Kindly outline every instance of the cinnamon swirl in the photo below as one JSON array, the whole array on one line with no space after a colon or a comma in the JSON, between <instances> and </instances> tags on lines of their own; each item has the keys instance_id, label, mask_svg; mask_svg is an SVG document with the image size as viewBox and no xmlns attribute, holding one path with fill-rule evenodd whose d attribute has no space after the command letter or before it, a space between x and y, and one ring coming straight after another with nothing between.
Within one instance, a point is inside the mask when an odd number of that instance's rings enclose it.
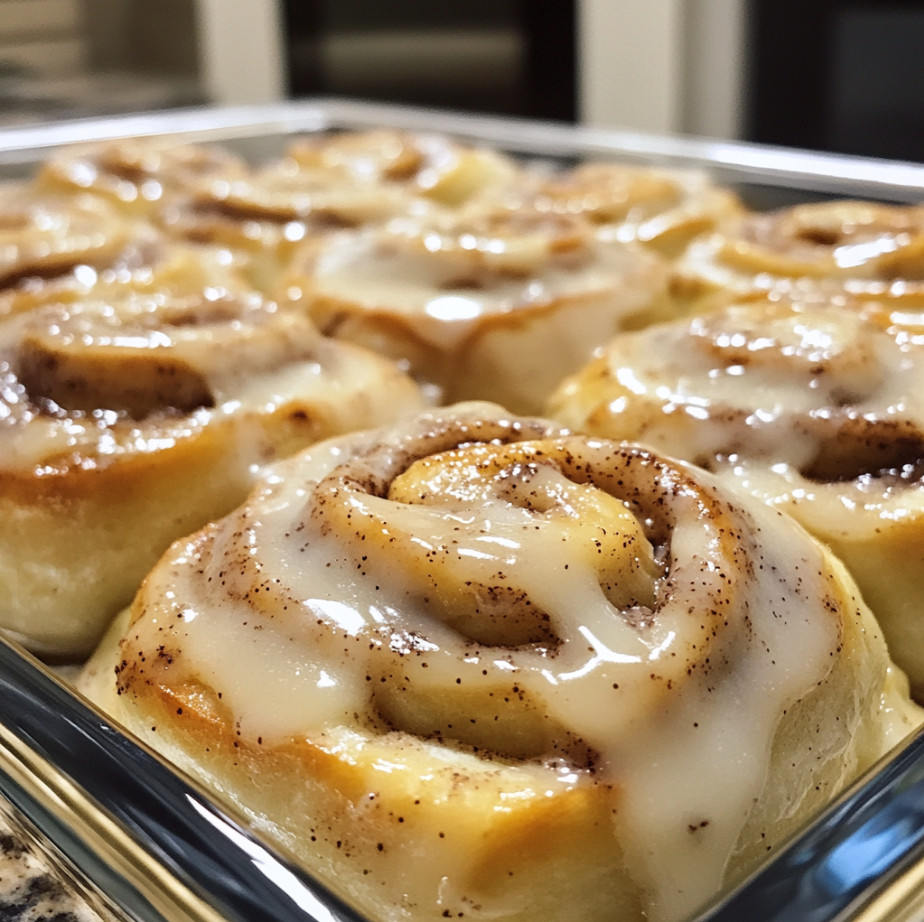
<instances>
[{"instance_id":1,"label":"cinnamon swirl","mask_svg":"<svg viewBox=\"0 0 924 922\"><path fill-rule=\"evenodd\" d=\"M790 519L749 497L730 493L708 474L634 445L578 436L542 420L514 417L494 405L464 404L428 413L384 429L327 441L274 466L237 511L173 545L146 579L120 628L111 632L85 671L81 687L132 730L225 796L376 920L679 920L731 878L747 870L920 719L890 664L878 628L839 563Z\"/></svg>"},{"instance_id":2,"label":"cinnamon swirl","mask_svg":"<svg viewBox=\"0 0 924 922\"><path fill-rule=\"evenodd\" d=\"M78 288L81 275L129 261L151 240L152 232L125 219L105 203L89 195L48 194L24 183L0 187L0 315L28 309L36 298L36 289L52 289Z\"/></svg>"},{"instance_id":3,"label":"cinnamon swirl","mask_svg":"<svg viewBox=\"0 0 924 922\"><path fill-rule=\"evenodd\" d=\"M162 213L165 228L188 239L227 246L247 260L255 285L269 291L297 248L341 229L377 225L394 216L456 206L487 193L517 172L513 160L487 148L468 146L439 135L377 130L328 133L304 137L290 144L283 156L245 174L200 182L187 199L177 199Z\"/></svg>"},{"instance_id":4,"label":"cinnamon swirl","mask_svg":"<svg viewBox=\"0 0 924 922\"><path fill-rule=\"evenodd\" d=\"M185 197L173 200L161 211L160 224L170 236L197 243L227 248L245 269L252 284L265 291L272 290L296 251L313 241L320 240L343 229L375 224L413 207L413 203L398 189L388 188L340 170L302 167L292 159L269 164L244 177L201 183Z\"/></svg>"},{"instance_id":5,"label":"cinnamon swirl","mask_svg":"<svg viewBox=\"0 0 924 922\"><path fill-rule=\"evenodd\" d=\"M109 618L129 601L143 575L170 541L234 507L245 495L259 465L329 435L380 422L420 406L418 388L389 363L354 347L324 340L308 322L251 293L234 293L211 288L182 297L156 289L100 300L44 305L0 324L0 514L5 524L0 535L0 626L38 652L59 656L84 656L97 641Z\"/></svg>"},{"instance_id":6,"label":"cinnamon swirl","mask_svg":"<svg viewBox=\"0 0 924 922\"><path fill-rule=\"evenodd\" d=\"M924 346L922 316L887 304L803 303L783 299L730 306L703 316L615 338L597 358L559 388L548 409L558 419L583 430L608 437L636 439L715 471L722 479L791 514L843 558L879 620L897 663L908 672L916 697L924 697L924 515Z\"/></svg>"}]
</instances>

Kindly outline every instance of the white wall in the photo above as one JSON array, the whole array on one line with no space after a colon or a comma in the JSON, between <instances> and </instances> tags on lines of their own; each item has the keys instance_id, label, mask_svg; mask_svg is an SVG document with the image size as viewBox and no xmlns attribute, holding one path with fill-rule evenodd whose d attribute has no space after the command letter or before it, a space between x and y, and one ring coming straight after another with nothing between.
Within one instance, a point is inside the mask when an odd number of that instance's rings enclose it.
<instances>
[{"instance_id":1,"label":"white wall","mask_svg":"<svg viewBox=\"0 0 924 922\"><path fill-rule=\"evenodd\" d=\"M84 34L79 0L0 0L0 57L4 64L17 66L35 77L54 78L69 77L82 72L86 66L87 44Z\"/></svg>"},{"instance_id":2,"label":"white wall","mask_svg":"<svg viewBox=\"0 0 924 922\"><path fill-rule=\"evenodd\" d=\"M684 10L684 30L685 58L683 78L683 109L679 128L686 133L712 137L741 138L743 127L743 95L745 80L745 32L746 0L687 0Z\"/></svg>"},{"instance_id":3,"label":"white wall","mask_svg":"<svg viewBox=\"0 0 924 922\"><path fill-rule=\"evenodd\" d=\"M197 11L203 85L208 96L215 104L253 104L281 100L285 94L284 60L281 5L274 0L197 0Z\"/></svg>"},{"instance_id":4,"label":"white wall","mask_svg":"<svg viewBox=\"0 0 924 922\"><path fill-rule=\"evenodd\" d=\"M667 133L682 133L731 138L740 135L740 91L743 85L744 0L579 0L578 34L580 119L592 125Z\"/></svg>"}]
</instances>

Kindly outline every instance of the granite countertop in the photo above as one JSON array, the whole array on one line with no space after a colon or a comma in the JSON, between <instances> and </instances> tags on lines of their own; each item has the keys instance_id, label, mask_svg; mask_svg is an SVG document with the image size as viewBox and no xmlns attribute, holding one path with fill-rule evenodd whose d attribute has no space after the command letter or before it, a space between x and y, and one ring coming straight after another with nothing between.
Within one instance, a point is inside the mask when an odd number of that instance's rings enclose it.
<instances>
[{"instance_id":1,"label":"granite countertop","mask_svg":"<svg viewBox=\"0 0 924 922\"><path fill-rule=\"evenodd\" d=\"M113 922L114 917L104 913L102 909L93 908L71 881L52 864L45 856L14 829L4 815L0 811L0 922Z\"/></svg>"}]
</instances>

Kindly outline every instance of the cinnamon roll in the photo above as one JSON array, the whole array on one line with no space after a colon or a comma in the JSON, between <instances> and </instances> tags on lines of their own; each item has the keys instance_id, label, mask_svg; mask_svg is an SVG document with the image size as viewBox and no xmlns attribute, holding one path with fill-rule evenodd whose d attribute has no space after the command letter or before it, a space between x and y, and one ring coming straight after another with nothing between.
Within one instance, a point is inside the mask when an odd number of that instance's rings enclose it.
<instances>
[{"instance_id":1,"label":"cinnamon roll","mask_svg":"<svg viewBox=\"0 0 924 922\"><path fill-rule=\"evenodd\" d=\"M286 151L287 158L303 169L343 171L355 181L374 182L382 186L401 190L408 196L421 197L446 206L455 207L473 200L495 195L519 177L520 167L513 158L482 144L466 143L443 134L384 129L372 129L305 136L292 143Z\"/></svg>"},{"instance_id":2,"label":"cinnamon roll","mask_svg":"<svg viewBox=\"0 0 924 922\"><path fill-rule=\"evenodd\" d=\"M27 309L33 302L37 288L76 286L82 272L92 272L132 258L134 253L150 239L152 233L128 221L104 202L88 195L48 194L24 183L0 187L0 314Z\"/></svg>"},{"instance_id":3,"label":"cinnamon roll","mask_svg":"<svg viewBox=\"0 0 924 922\"><path fill-rule=\"evenodd\" d=\"M296 250L341 229L377 225L397 215L454 207L489 191L516 172L513 161L497 152L452 141L445 136L382 130L316 134L291 143L283 156L243 175L226 177L227 181L200 182L187 199L176 199L162 216L165 228L188 239L224 245L243 256L256 286L270 291Z\"/></svg>"},{"instance_id":4,"label":"cinnamon roll","mask_svg":"<svg viewBox=\"0 0 924 922\"><path fill-rule=\"evenodd\" d=\"M90 651L111 616L129 601L143 575L171 540L228 511L243 499L260 465L332 434L378 423L420 406L418 387L388 362L357 348L324 340L308 321L252 294L209 289L181 298L160 291L42 306L0 324L0 514L5 524L0 536L0 627L48 656L78 657Z\"/></svg>"},{"instance_id":5,"label":"cinnamon roll","mask_svg":"<svg viewBox=\"0 0 924 922\"><path fill-rule=\"evenodd\" d=\"M764 213L747 213L711 234L694 242L679 261L672 284L676 298L690 311L701 311L744 298L776 292L802 299L812 295L824 298L847 296L869 300L921 298L924 273L924 205L890 205L854 200L842 200L798 205Z\"/></svg>"},{"instance_id":6,"label":"cinnamon roll","mask_svg":"<svg viewBox=\"0 0 924 922\"><path fill-rule=\"evenodd\" d=\"M680 920L730 879L746 871L920 720L886 654L878 628L840 564L791 519L744 495L731 494L709 474L635 445L579 436L543 420L511 416L498 406L475 403L443 408L379 430L329 440L272 467L236 512L175 543L149 574L122 623L108 635L82 676L81 687L128 727L242 809L255 825L290 848L375 920Z\"/></svg>"},{"instance_id":7,"label":"cinnamon roll","mask_svg":"<svg viewBox=\"0 0 924 922\"><path fill-rule=\"evenodd\" d=\"M144 220L127 219L101 198L81 193L49 192L31 184L17 184L0 189L0 319L48 304L71 302L87 298L121 297L128 290L170 292L179 296L214 289L241 291L250 286L241 268L224 249L175 241Z\"/></svg>"},{"instance_id":8,"label":"cinnamon roll","mask_svg":"<svg viewBox=\"0 0 924 922\"><path fill-rule=\"evenodd\" d=\"M290 159L270 163L244 177L200 183L185 197L174 200L161 211L160 224L171 236L197 243L223 247L235 255L255 286L267 291L277 285L279 276L298 249L343 229L376 224L415 206L401 191L333 168L307 168Z\"/></svg>"},{"instance_id":9,"label":"cinnamon roll","mask_svg":"<svg viewBox=\"0 0 924 922\"><path fill-rule=\"evenodd\" d=\"M561 214L580 214L592 222L602 233L624 241L639 241L671 257L678 256L692 239L718 227L743 211L743 204L731 189L717 185L704 172L600 161L592 161L523 183L522 199L540 210Z\"/></svg>"},{"instance_id":10,"label":"cinnamon roll","mask_svg":"<svg viewBox=\"0 0 924 922\"><path fill-rule=\"evenodd\" d=\"M65 194L92 194L130 214L149 217L154 214L172 197L182 195L202 182L212 179L225 180L246 175L249 169L245 161L227 149L214 145L189 143L167 136L129 138L69 146L45 159L36 174L35 183L40 190L53 190Z\"/></svg>"},{"instance_id":11,"label":"cinnamon roll","mask_svg":"<svg viewBox=\"0 0 924 922\"><path fill-rule=\"evenodd\" d=\"M924 312L897 311L892 304L802 303L781 299L730 306L702 316L616 337L598 357L560 387L550 400L549 413L570 425L605 437L637 439L715 471L722 479L791 514L843 558L879 620L898 664L908 672L915 695L924 699L924 527L924 391Z\"/></svg>"},{"instance_id":12,"label":"cinnamon roll","mask_svg":"<svg viewBox=\"0 0 924 922\"><path fill-rule=\"evenodd\" d=\"M560 379L585 361L594 347L622 328L644 325L667 314L667 266L661 258L638 247L598 239L590 225L579 217L479 205L447 215L394 219L384 227L338 236L301 253L287 273L281 297L301 304L325 334L364 345L405 363L415 378L438 393L445 403L465 399L491 399L519 412L535 412Z\"/></svg>"}]
</instances>

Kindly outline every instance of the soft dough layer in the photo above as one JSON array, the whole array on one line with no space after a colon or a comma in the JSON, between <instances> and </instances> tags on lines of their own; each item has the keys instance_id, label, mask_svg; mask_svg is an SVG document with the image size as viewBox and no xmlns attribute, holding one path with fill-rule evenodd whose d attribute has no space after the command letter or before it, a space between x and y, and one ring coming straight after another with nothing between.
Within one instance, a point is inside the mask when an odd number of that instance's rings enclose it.
<instances>
[{"instance_id":1,"label":"soft dough layer","mask_svg":"<svg viewBox=\"0 0 924 922\"><path fill-rule=\"evenodd\" d=\"M204 288L197 296L158 289L149 292L108 290L97 300L45 304L7 319L0 327L0 576L0 626L43 654L72 657L86 656L98 640L109 619L130 600L145 573L171 541L233 508L243 499L261 465L333 434L380 423L421 407L419 388L391 364L363 350L324 340L306 319L286 312L255 294Z\"/></svg>"},{"instance_id":2,"label":"soft dough layer","mask_svg":"<svg viewBox=\"0 0 924 922\"><path fill-rule=\"evenodd\" d=\"M121 626L112 631L84 672L81 687L135 732L232 801L376 920L679 920L731 879L746 871L920 720L891 666L877 627L839 563L790 519L755 500L729 493L709 475L637 446L574 435L548 422L511 416L495 405L463 403L382 429L325 442L273 467L235 513L174 544L147 578Z\"/></svg>"},{"instance_id":3,"label":"soft dough layer","mask_svg":"<svg viewBox=\"0 0 924 922\"><path fill-rule=\"evenodd\" d=\"M636 439L710 469L728 482L787 512L830 546L849 567L882 626L897 663L908 672L915 695L924 697L924 523L924 360L921 313L891 304L795 302L781 299L734 305L708 315L614 338L597 358L559 388L549 404L550 414L569 425L605 437Z\"/></svg>"}]
</instances>

